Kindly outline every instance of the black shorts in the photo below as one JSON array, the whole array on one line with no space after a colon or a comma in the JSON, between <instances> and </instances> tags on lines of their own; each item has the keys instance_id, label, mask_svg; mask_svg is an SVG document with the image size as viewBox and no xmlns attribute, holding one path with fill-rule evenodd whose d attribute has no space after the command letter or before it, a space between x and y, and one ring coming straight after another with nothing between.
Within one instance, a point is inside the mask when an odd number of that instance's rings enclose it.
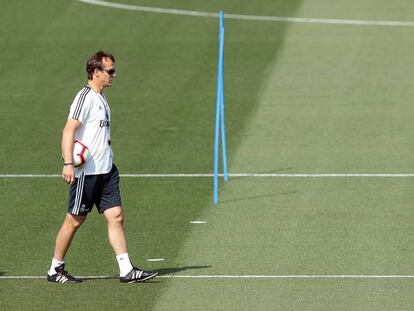
<instances>
[{"instance_id":1,"label":"black shorts","mask_svg":"<svg viewBox=\"0 0 414 311\"><path fill-rule=\"evenodd\" d=\"M93 206L95 204L100 214L111 207L121 206L121 200L119 186L119 172L114 164L110 172L106 174L94 175L82 175L78 178L75 179L75 183L70 186L69 196L68 213L75 215L86 215L92 211Z\"/></svg>"}]
</instances>

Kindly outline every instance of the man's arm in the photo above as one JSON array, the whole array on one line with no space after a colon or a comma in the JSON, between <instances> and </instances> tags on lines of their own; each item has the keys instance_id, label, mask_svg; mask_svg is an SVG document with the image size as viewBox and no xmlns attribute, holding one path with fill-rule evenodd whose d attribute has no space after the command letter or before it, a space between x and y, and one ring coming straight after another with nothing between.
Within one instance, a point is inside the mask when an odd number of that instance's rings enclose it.
<instances>
[{"instance_id":1,"label":"man's arm","mask_svg":"<svg viewBox=\"0 0 414 311\"><path fill-rule=\"evenodd\" d=\"M76 128L80 126L81 123L75 119L68 119L64 128L63 131L61 146L63 162L67 164L63 166L62 175L63 179L69 184L73 184L75 180L75 176L73 162L73 154L74 142L75 132Z\"/></svg>"}]
</instances>

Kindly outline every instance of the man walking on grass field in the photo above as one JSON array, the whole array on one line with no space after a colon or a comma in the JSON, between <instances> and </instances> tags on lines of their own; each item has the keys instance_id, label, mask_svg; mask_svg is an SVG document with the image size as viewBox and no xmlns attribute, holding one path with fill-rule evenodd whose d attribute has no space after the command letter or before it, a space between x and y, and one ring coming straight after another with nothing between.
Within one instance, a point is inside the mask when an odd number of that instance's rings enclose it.
<instances>
[{"instance_id":1,"label":"man walking on grass field","mask_svg":"<svg viewBox=\"0 0 414 311\"><path fill-rule=\"evenodd\" d=\"M123 214L119 186L119 173L112 161L112 155L110 131L110 110L107 100L102 92L104 88L111 86L115 75L115 59L109 52L99 51L92 56L87 62L88 83L77 94L70 108L69 116L63 131L62 140L62 156L64 161L62 173L63 179L70 185L68 211L56 238L54 256L47 276L48 282L69 283L77 283L83 281L72 276L65 270L64 257L77 230L85 220L87 215L95 204L100 214L104 215L107 222L109 240L118 261L120 272L120 282L125 283L142 282L155 277L158 272L145 271L132 265L129 259L123 224ZM91 155L84 166L75 169L73 162L73 147L76 139L88 147Z\"/></svg>"}]
</instances>

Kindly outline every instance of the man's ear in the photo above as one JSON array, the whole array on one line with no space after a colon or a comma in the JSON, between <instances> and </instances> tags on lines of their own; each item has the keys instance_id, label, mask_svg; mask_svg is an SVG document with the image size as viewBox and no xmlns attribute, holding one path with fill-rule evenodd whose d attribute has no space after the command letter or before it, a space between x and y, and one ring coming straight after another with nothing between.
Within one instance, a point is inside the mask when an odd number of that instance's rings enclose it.
<instances>
[{"instance_id":1,"label":"man's ear","mask_svg":"<svg viewBox=\"0 0 414 311\"><path fill-rule=\"evenodd\" d=\"M99 71L100 72L98 68L95 68L93 74L94 75L99 75Z\"/></svg>"}]
</instances>

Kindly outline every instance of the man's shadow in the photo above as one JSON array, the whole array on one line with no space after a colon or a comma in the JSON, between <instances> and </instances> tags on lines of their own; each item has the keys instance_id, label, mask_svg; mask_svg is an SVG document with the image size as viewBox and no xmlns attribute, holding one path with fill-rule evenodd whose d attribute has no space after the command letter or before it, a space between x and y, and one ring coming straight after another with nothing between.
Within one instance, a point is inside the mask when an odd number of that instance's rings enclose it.
<instances>
[{"instance_id":1,"label":"man's shadow","mask_svg":"<svg viewBox=\"0 0 414 311\"><path fill-rule=\"evenodd\" d=\"M211 268L211 266L187 266L183 267L169 268L155 269L159 274L157 275L162 276L164 276L177 273L180 272L189 270L193 270L206 269ZM83 281L96 280L102 280L119 279L119 276L107 276L103 277L88 277L82 278Z\"/></svg>"},{"instance_id":2,"label":"man's shadow","mask_svg":"<svg viewBox=\"0 0 414 311\"><path fill-rule=\"evenodd\" d=\"M167 268L159 269L157 270L160 276L165 275L173 274L184 271L190 270L194 270L207 269L211 268L211 266L187 266L183 267L171 268Z\"/></svg>"}]
</instances>

